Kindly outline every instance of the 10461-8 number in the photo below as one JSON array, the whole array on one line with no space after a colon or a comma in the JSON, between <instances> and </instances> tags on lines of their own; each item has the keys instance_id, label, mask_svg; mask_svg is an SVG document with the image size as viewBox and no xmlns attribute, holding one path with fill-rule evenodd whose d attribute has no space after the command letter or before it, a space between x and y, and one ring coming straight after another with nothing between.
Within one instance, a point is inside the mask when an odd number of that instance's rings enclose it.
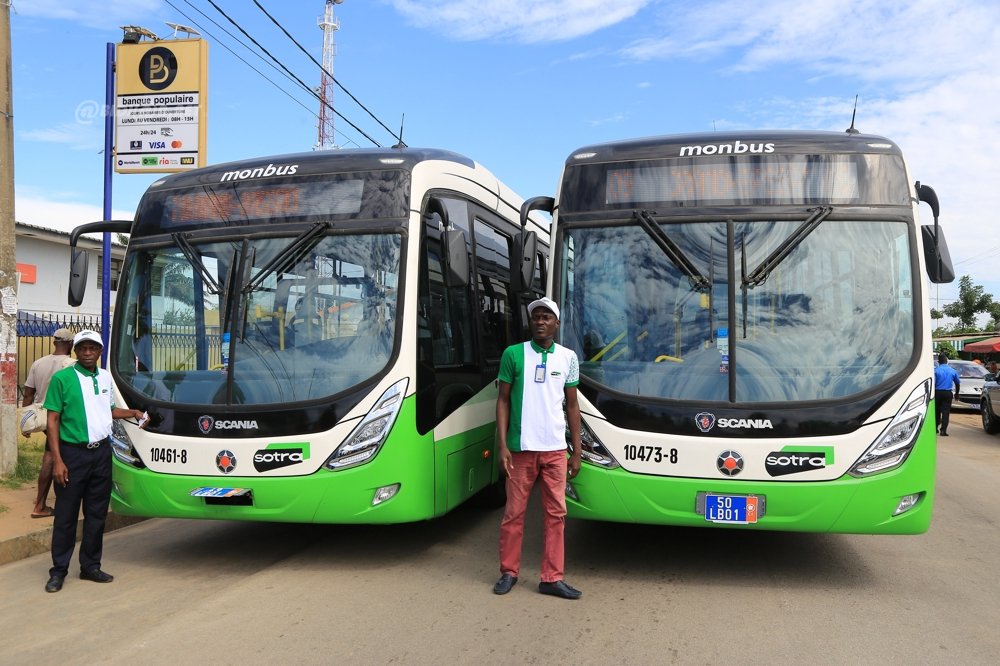
<instances>
[{"instance_id":1,"label":"10461-8 number","mask_svg":"<svg viewBox=\"0 0 1000 666\"><path fill-rule=\"evenodd\" d=\"M667 462L675 465L678 461L678 452L675 447L665 451L663 447L655 446L631 445L625 445L624 449L625 453L625 459L656 463Z\"/></svg>"}]
</instances>

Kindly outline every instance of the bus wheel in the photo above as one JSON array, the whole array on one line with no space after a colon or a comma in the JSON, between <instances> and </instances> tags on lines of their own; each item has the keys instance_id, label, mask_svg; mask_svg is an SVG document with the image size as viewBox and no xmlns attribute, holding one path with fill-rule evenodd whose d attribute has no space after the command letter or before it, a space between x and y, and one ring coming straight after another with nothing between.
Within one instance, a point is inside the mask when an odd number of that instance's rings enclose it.
<instances>
[{"instance_id":1,"label":"bus wheel","mask_svg":"<svg viewBox=\"0 0 1000 666\"><path fill-rule=\"evenodd\" d=\"M995 434L1000 433L1000 421L996 418L988 401L984 399L981 404L980 412L984 431L989 434Z\"/></svg>"}]
</instances>

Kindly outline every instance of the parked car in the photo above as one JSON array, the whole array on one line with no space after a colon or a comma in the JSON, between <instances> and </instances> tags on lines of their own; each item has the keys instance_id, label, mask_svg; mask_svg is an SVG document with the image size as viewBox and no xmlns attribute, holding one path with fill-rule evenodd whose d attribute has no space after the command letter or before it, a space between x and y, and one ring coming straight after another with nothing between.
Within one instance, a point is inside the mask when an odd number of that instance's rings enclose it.
<instances>
[{"instance_id":1,"label":"parked car","mask_svg":"<svg viewBox=\"0 0 1000 666\"><path fill-rule=\"evenodd\" d=\"M1000 383L997 382L997 375L993 374L988 374L982 391L981 404L981 417L984 431L989 434L995 434L1000 433Z\"/></svg>"},{"instance_id":2,"label":"parked car","mask_svg":"<svg viewBox=\"0 0 1000 666\"><path fill-rule=\"evenodd\" d=\"M983 388L985 383L985 378L988 372L982 365L969 361L955 359L949 360L949 364L959 373L960 381L959 394L954 398L953 408L965 407L978 410L981 404Z\"/></svg>"}]
</instances>

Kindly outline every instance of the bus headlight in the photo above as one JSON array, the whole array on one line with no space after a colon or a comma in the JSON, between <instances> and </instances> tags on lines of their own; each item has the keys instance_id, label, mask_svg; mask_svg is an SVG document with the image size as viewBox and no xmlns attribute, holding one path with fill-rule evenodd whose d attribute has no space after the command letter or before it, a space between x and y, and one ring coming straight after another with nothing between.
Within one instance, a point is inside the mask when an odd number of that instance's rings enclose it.
<instances>
[{"instance_id":1,"label":"bus headlight","mask_svg":"<svg viewBox=\"0 0 1000 666\"><path fill-rule=\"evenodd\" d=\"M408 381L405 377L388 388L376 402L374 406L347 438L326 461L325 466L332 470L342 469L362 464L373 458L385 441L397 417L402 403Z\"/></svg>"},{"instance_id":2,"label":"bus headlight","mask_svg":"<svg viewBox=\"0 0 1000 666\"><path fill-rule=\"evenodd\" d=\"M617 462L585 422L581 415L581 456L582 460L608 469L612 469L619 466ZM571 454L573 449L568 427L566 432L567 448Z\"/></svg>"},{"instance_id":3,"label":"bus headlight","mask_svg":"<svg viewBox=\"0 0 1000 666\"><path fill-rule=\"evenodd\" d=\"M848 472L853 476L860 477L893 469L903 463L914 445L926 415L931 393L932 380L928 379L911 392L905 403L887 427L862 456L856 462Z\"/></svg>"},{"instance_id":4,"label":"bus headlight","mask_svg":"<svg viewBox=\"0 0 1000 666\"><path fill-rule=\"evenodd\" d=\"M109 439L111 444L111 449L115 457L120 461L126 464L139 469L146 468L139 455L133 446L125 428L120 420L112 420L112 431Z\"/></svg>"}]
</instances>

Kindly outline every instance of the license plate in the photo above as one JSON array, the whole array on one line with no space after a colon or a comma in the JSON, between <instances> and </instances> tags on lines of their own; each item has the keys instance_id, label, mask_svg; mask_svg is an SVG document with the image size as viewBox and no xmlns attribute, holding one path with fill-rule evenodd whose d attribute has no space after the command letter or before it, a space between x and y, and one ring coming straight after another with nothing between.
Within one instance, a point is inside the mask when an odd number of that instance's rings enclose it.
<instances>
[{"instance_id":1,"label":"license plate","mask_svg":"<svg viewBox=\"0 0 1000 666\"><path fill-rule=\"evenodd\" d=\"M705 520L715 523L740 524L756 523L759 515L759 497L755 496L706 494L705 499Z\"/></svg>"},{"instance_id":2,"label":"license plate","mask_svg":"<svg viewBox=\"0 0 1000 666\"><path fill-rule=\"evenodd\" d=\"M228 497L241 496L250 492L250 489L238 488L199 487L191 491L188 495L195 497Z\"/></svg>"}]
</instances>

